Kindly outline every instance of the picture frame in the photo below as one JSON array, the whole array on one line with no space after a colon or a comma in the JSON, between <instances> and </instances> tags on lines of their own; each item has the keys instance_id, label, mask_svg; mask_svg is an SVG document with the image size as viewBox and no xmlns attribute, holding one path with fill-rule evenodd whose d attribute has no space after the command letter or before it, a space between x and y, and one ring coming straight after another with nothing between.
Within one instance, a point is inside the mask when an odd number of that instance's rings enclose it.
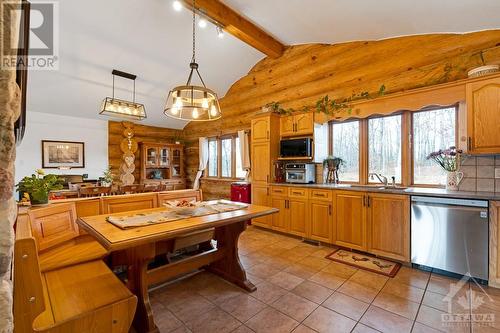
<instances>
[{"instance_id":1,"label":"picture frame","mask_svg":"<svg viewBox=\"0 0 500 333\"><path fill-rule=\"evenodd\" d=\"M51 168L67 169L74 168L85 168L85 146L84 142L64 141L42 140L42 169Z\"/></svg>"}]
</instances>

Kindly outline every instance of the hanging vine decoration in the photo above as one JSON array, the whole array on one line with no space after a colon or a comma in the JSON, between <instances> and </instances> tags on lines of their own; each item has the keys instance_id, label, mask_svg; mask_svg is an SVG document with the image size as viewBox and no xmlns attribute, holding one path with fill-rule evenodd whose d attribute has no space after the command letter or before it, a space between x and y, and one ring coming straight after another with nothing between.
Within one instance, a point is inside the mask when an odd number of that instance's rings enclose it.
<instances>
[{"instance_id":1,"label":"hanging vine decoration","mask_svg":"<svg viewBox=\"0 0 500 333\"><path fill-rule=\"evenodd\" d=\"M377 93L372 95L366 91L359 93L353 93L350 97L342 99L330 99L329 95L326 95L317 100L314 106L315 113L323 113L327 115L333 115L344 110L349 114L351 114L354 107L353 102L359 100L376 98L384 95L387 87L382 83ZM310 111L311 107L309 106L305 106L297 110L292 108L284 109L279 102L272 101L274 102L267 103L264 107L270 110L270 112L276 113L282 115L290 115L296 112L305 112Z\"/></svg>"}]
</instances>

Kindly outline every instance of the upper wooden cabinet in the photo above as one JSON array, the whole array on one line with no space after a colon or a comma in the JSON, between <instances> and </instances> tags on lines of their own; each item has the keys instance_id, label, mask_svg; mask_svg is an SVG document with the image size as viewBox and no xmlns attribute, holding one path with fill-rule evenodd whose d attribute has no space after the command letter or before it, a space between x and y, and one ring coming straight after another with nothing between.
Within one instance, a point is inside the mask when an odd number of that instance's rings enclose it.
<instances>
[{"instance_id":1,"label":"upper wooden cabinet","mask_svg":"<svg viewBox=\"0 0 500 333\"><path fill-rule=\"evenodd\" d=\"M281 117L280 122L280 136L295 136L312 135L314 131L314 114L311 112L307 113L302 113L294 115Z\"/></svg>"},{"instance_id":2,"label":"upper wooden cabinet","mask_svg":"<svg viewBox=\"0 0 500 333\"><path fill-rule=\"evenodd\" d=\"M263 142L258 142L251 145L252 166L251 170L252 176L252 183L259 183L266 184L270 182L271 172L270 148L269 143Z\"/></svg>"},{"instance_id":3,"label":"upper wooden cabinet","mask_svg":"<svg viewBox=\"0 0 500 333\"><path fill-rule=\"evenodd\" d=\"M368 195L368 220L367 226L368 252L397 260L408 262L410 259L410 251L409 247L410 241L410 203L409 196L403 195L384 194L374 193Z\"/></svg>"},{"instance_id":4,"label":"upper wooden cabinet","mask_svg":"<svg viewBox=\"0 0 500 333\"><path fill-rule=\"evenodd\" d=\"M251 123L251 141L254 142L265 142L269 141L270 137L271 123L271 118L269 117L258 117L260 118L253 119Z\"/></svg>"},{"instance_id":5,"label":"upper wooden cabinet","mask_svg":"<svg viewBox=\"0 0 500 333\"><path fill-rule=\"evenodd\" d=\"M279 146L279 116L275 114L264 114L252 120L251 125L251 164L252 182L257 184L264 185L272 181L271 177L272 163L277 158Z\"/></svg>"},{"instance_id":6,"label":"upper wooden cabinet","mask_svg":"<svg viewBox=\"0 0 500 333\"><path fill-rule=\"evenodd\" d=\"M500 77L473 82L466 84L467 120L468 148L468 152L474 154L489 154L500 153Z\"/></svg>"}]
</instances>

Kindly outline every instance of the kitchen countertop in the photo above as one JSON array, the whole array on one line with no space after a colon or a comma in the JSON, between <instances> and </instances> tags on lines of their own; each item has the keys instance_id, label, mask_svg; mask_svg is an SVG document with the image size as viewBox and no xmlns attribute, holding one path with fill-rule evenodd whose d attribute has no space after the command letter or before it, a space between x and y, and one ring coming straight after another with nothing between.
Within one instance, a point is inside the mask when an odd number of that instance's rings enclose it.
<instances>
[{"instance_id":1,"label":"kitchen countertop","mask_svg":"<svg viewBox=\"0 0 500 333\"><path fill-rule=\"evenodd\" d=\"M361 185L339 184L303 184L281 183L271 183L270 186L280 186L299 187L336 190L345 190L367 192L413 195L424 196L444 197L455 198L472 199L495 200L500 200L500 193L488 192L449 191L444 189L438 188L411 187L398 189L399 188L383 188L382 185L367 185L365 186Z\"/></svg>"}]
</instances>

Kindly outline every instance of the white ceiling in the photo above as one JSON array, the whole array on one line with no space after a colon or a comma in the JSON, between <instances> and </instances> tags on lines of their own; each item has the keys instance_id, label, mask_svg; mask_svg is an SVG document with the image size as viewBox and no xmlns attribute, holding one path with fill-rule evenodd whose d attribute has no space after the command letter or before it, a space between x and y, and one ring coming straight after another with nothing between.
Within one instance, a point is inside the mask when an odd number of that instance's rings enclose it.
<instances>
[{"instance_id":1,"label":"white ceiling","mask_svg":"<svg viewBox=\"0 0 500 333\"><path fill-rule=\"evenodd\" d=\"M142 123L164 127L181 128L186 124L163 116L163 107L169 88L186 82L191 54L191 17L187 9L177 13L172 9L171 0L59 0L60 19L59 71L33 71L29 72L28 103L28 112L44 112L88 118L102 118L98 113L102 98L111 95L111 70L116 69L136 74L136 101L144 103L149 117ZM403 35L438 32L463 32L496 28L500 28L500 0L378 0L353 1L348 0L224 0L227 4L249 18L286 44L294 44L318 42L331 43L348 41L377 39ZM265 55L227 34L223 39L218 39L214 28L211 24L205 29L197 28L197 59L200 65L200 71L207 85L222 97L233 82L248 73L246 72ZM131 99L131 81L117 78L115 96Z\"/></svg>"}]
</instances>

